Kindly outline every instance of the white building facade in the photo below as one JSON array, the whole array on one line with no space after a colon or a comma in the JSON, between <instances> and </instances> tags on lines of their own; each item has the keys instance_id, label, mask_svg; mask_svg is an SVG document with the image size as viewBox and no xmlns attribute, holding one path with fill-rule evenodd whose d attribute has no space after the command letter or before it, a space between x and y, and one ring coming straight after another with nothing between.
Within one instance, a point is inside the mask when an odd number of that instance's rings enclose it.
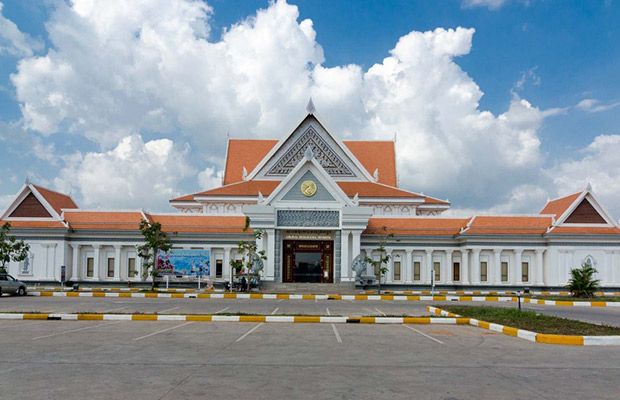
<instances>
[{"instance_id":1,"label":"white building facade","mask_svg":"<svg viewBox=\"0 0 620 400\"><path fill-rule=\"evenodd\" d=\"M356 281L351 265L356 256L378 258L377 249L383 240L390 259L384 284L406 287L472 288L499 287L557 288L566 285L571 270L587 263L594 265L603 288L620 288L620 228L596 201L590 189L547 202L539 214L482 216L447 218L440 216L451 204L446 201L398 188L394 141L341 141L333 136L310 108L296 129L279 140L229 140L222 187L170 200L176 213L157 214L136 210L89 211L80 209L70 197L29 183L24 186L1 216L1 223L11 222L11 233L27 241L31 248L28 259L20 263L9 263L9 273L21 280L39 283L60 281L64 265L65 280L73 282L138 282L143 280L141 262L136 249L142 238L138 228L141 220L160 223L171 235L174 249L210 249L211 279L228 280L230 260L238 258L237 245L240 240L253 240L252 231L260 230L264 233L257 246L268 255L261 279L275 283L288 282L343 283ZM247 217L250 230L244 229Z\"/></svg>"}]
</instances>

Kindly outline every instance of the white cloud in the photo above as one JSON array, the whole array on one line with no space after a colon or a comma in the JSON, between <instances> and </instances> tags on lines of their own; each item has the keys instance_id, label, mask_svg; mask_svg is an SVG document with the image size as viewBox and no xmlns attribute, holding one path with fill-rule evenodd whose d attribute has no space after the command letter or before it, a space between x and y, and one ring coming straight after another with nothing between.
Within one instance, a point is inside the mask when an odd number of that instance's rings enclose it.
<instances>
[{"instance_id":1,"label":"white cloud","mask_svg":"<svg viewBox=\"0 0 620 400\"><path fill-rule=\"evenodd\" d=\"M507 0L462 0L462 7L486 7L492 10L495 10L500 8L507 3Z\"/></svg>"},{"instance_id":2,"label":"white cloud","mask_svg":"<svg viewBox=\"0 0 620 400\"><path fill-rule=\"evenodd\" d=\"M178 148L170 139L162 139L143 142L141 135L132 135L122 139L113 150L99 153L93 152L84 154L76 153L66 158L66 165L54 181L54 186L64 192L78 192L77 200L80 207L102 207L137 208L149 206L160 207L170 199L181 194L178 189L180 180L197 173L185 160L190 148Z\"/></svg>"},{"instance_id":3,"label":"white cloud","mask_svg":"<svg viewBox=\"0 0 620 400\"><path fill-rule=\"evenodd\" d=\"M198 185L205 189L218 183L218 170L223 160L226 131L235 137L279 137L290 132L303 113L306 101L312 94L319 113L336 136L345 138L390 139L398 132L397 147L401 186L440 197L448 197L463 207L487 208L521 199L514 191L538 180L543 162L538 134L543 119L562 110L541 110L515 95L504 114L496 115L478 108L483 92L453 59L470 53L474 30L462 28L409 33L401 38L386 58L366 71L358 65L325 67L323 53L310 20L300 20L297 7L280 0L224 31L219 42L209 41L211 9L199 0L104 1L75 0L69 4L60 2L47 25L53 49L42 57L22 59L13 80L26 127L47 136L67 130L99 142L103 151L71 157L56 184L81 191L86 204L112 206L161 204L179 190L171 170L133 155L162 150L131 135L135 132L163 133L178 143L190 142L204 160L220 159L220 165L209 166L198 175ZM144 194L159 181L156 195ZM189 150L171 150L173 154ZM138 163L134 172L131 162Z\"/></svg>"},{"instance_id":4,"label":"white cloud","mask_svg":"<svg viewBox=\"0 0 620 400\"><path fill-rule=\"evenodd\" d=\"M594 141L581 151L582 157L576 160L567 160L556 165L547 172L558 192L565 194L576 192L585 189L589 183L592 185L593 191L599 202L617 218L620 214L620 204L618 204L618 195L620 191L620 160L618 156L620 152L620 135L602 135L595 137Z\"/></svg>"},{"instance_id":5,"label":"white cloud","mask_svg":"<svg viewBox=\"0 0 620 400\"><path fill-rule=\"evenodd\" d=\"M33 55L35 51L40 51L43 47L42 41L34 39L27 34L20 31L16 24L2 15L3 3L0 1L0 55L6 54L17 57L28 57Z\"/></svg>"},{"instance_id":6,"label":"white cloud","mask_svg":"<svg viewBox=\"0 0 620 400\"><path fill-rule=\"evenodd\" d=\"M204 170L198 174L198 184L202 190L206 190L214 188L221 186L223 177L223 171L218 171L213 167L208 167Z\"/></svg>"},{"instance_id":7,"label":"white cloud","mask_svg":"<svg viewBox=\"0 0 620 400\"><path fill-rule=\"evenodd\" d=\"M607 111L620 106L620 102L616 102L605 104L600 104L601 102L596 99L587 98L580 101L575 107L580 110L586 112L593 113Z\"/></svg>"}]
</instances>

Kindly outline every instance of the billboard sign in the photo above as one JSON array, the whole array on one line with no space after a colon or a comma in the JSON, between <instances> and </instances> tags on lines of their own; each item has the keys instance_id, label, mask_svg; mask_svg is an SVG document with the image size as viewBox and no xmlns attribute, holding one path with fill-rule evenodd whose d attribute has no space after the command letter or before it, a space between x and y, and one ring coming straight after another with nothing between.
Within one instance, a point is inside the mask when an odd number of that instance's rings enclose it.
<instances>
[{"instance_id":1,"label":"billboard sign","mask_svg":"<svg viewBox=\"0 0 620 400\"><path fill-rule=\"evenodd\" d=\"M158 270L160 274L165 275L196 276L204 276L210 274L210 250L198 249L171 249L169 252L158 252Z\"/></svg>"}]
</instances>

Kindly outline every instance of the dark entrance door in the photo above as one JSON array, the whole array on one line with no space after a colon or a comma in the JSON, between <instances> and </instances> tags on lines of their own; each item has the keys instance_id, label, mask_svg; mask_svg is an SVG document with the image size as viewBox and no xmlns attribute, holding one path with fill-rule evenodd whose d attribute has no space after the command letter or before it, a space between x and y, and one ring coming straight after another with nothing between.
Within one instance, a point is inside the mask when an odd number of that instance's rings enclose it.
<instances>
[{"instance_id":1,"label":"dark entrance door","mask_svg":"<svg viewBox=\"0 0 620 400\"><path fill-rule=\"evenodd\" d=\"M283 282L300 282L333 283L333 241L299 241L285 240L283 243Z\"/></svg>"}]
</instances>

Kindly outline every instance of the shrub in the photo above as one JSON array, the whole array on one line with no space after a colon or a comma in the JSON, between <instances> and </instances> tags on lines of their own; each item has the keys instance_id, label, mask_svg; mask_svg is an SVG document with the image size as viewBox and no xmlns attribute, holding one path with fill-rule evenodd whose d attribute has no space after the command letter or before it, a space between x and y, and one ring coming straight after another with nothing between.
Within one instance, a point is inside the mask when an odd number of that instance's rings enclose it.
<instances>
[{"instance_id":1,"label":"shrub","mask_svg":"<svg viewBox=\"0 0 620 400\"><path fill-rule=\"evenodd\" d=\"M571 277L568 283L567 288L571 293L573 297L582 297L591 298L599 288L600 280L594 279L594 275L597 271L592 265L585 263L579 268L573 269L570 271Z\"/></svg>"}]
</instances>

